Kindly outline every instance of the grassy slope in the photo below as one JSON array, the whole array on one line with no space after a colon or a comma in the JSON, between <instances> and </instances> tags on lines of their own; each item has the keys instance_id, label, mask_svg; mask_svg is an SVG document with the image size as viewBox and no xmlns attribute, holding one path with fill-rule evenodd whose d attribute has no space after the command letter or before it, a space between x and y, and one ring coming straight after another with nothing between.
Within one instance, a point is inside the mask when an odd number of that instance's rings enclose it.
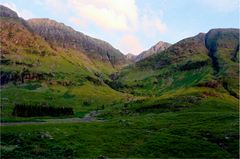
<instances>
[{"instance_id":1,"label":"grassy slope","mask_svg":"<svg viewBox=\"0 0 240 159\"><path fill-rule=\"evenodd\" d=\"M237 98L239 97L239 55L238 57L239 51L237 48L239 47L239 30L235 29L229 30L227 29L211 30L207 35L201 34L191 38L185 39L175 44L165 51L161 53L141 61L134 65L127 67L121 71L117 82L121 83L122 87L116 88L124 92L130 92L136 95L161 95L170 91L175 91L178 89L192 87L196 87L196 89L200 86L209 87L213 87L219 91L223 92L227 92ZM212 56L216 57L217 64L212 64L213 60L209 54L215 54ZM215 71L217 66L219 70ZM213 84L216 86L209 86Z\"/></svg>"},{"instance_id":2,"label":"grassy slope","mask_svg":"<svg viewBox=\"0 0 240 159\"><path fill-rule=\"evenodd\" d=\"M139 95L161 95L167 92L171 91L175 91L182 88L194 87L199 84L213 80L213 69L211 65L211 60L208 55L208 51L204 45L204 38L200 33L200 35L187 39L181 41L171 47L166 51L161 53L139 62L137 64L124 69L120 74L118 81L126 86L121 90L126 92L130 91L135 94ZM181 70L181 67L186 66L189 62L193 66L202 61L207 63L205 65L199 66L196 68L192 68ZM156 65L158 65L159 61L165 61L160 68L156 68ZM134 87L134 89L130 88Z\"/></svg>"}]
</instances>

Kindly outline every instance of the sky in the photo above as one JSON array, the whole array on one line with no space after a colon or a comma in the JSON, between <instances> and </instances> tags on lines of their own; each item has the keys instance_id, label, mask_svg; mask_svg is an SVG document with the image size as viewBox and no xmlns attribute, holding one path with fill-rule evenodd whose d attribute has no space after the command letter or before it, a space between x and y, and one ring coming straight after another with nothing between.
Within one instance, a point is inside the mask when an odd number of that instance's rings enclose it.
<instances>
[{"instance_id":1,"label":"sky","mask_svg":"<svg viewBox=\"0 0 240 159\"><path fill-rule=\"evenodd\" d=\"M7 6L17 12L19 16L25 19L36 18L47 18L52 19L70 26L76 30L88 35L108 42L124 54L131 53L136 55L156 44L157 42L162 41L168 42L173 44L184 38L190 37L202 32L206 33L213 28L240 28L239 20L240 8L239 0L0 0L0 4Z\"/></svg>"}]
</instances>

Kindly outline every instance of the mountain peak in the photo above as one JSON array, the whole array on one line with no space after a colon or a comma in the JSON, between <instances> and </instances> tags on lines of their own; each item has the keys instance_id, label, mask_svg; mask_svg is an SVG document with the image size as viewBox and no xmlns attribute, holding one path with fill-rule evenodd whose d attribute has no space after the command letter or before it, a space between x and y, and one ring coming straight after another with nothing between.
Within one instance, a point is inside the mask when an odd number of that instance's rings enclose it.
<instances>
[{"instance_id":1,"label":"mountain peak","mask_svg":"<svg viewBox=\"0 0 240 159\"><path fill-rule=\"evenodd\" d=\"M152 52L159 52L164 50L168 48L171 44L167 43L168 42L159 41L159 42L152 47L151 47L149 51Z\"/></svg>"},{"instance_id":2,"label":"mountain peak","mask_svg":"<svg viewBox=\"0 0 240 159\"><path fill-rule=\"evenodd\" d=\"M136 57L137 56L131 53L129 53L125 55L126 59L133 62Z\"/></svg>"},{"instance_id":3,"label":"mountain peak","mask_svg":"<svg viewBox=\"0 0 240 159\"><path fill-rule=\"evenodd\" d=\"M0 5L0 17L16 18L19 18L16 12L2 5Z\"/></svg>"},{"instance_id":4,"label":"mountain peak","mask_svg":"<svg viewBox=\"0 0 240 159\"><path fill-rule=\"evenodd\" d=\"M171 44L166 42L160 41L158 43L153 46L148 50L144 51L138 55L135 59L136 63L137 62L150 56L157 53L161 52L165 50L170 46L171 46Z\"/></svg>"}]
</instances>

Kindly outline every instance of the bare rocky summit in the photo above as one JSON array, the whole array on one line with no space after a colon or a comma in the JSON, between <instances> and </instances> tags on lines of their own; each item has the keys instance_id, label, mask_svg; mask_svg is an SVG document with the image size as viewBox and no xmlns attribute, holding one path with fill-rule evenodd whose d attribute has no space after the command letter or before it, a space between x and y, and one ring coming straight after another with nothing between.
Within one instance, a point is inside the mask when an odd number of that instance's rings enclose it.
<instances>
[{"instance_id":1,"label":"bare rocky summit","mask_svg":"<svg viewBox=\"0 0 240 159\"><path fill-rule=\"evenodd\" d=\"M154 54L161 52L165 50L170 46L172 45L166 42L160 41L155 45L153 46L148 50L144 51L138 55L135 59L135 62L137 62L146 58Z\"/></svg>"},{"instance_id":2,"label":"bare rocky summit","mask_svg":"<svg viewBox=\"0 0 240 159\"><path fill-rule=\"evenodd\" d=\"M137 56L133 54L129 53L125 55L125 57L128 61L133 62Z\"/></svg>"}]
</instances>

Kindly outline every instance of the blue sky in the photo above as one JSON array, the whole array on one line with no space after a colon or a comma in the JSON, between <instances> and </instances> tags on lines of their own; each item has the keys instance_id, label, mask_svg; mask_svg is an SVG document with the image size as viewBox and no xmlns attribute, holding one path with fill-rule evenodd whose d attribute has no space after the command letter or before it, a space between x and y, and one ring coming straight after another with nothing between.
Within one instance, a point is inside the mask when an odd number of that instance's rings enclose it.
<instances>
[{"instance_id":1,"label":"blue sky","mask_svg":"<svg viewBox=\"0 0 240 159\"><path fill-rule=\"evenodd\" d=\"M184 38L196 35L200 32L206 32L213 28L239 28L239 0L0 0L0 3L16 11L19 15L25 19L34 18L49 18L64 23L78 31L82 32L93 37L107 41L124 53L124 54L129 53L137 54L147 49L159 41L164 41L174 43Z\"/></svg>"}]
</instances>

